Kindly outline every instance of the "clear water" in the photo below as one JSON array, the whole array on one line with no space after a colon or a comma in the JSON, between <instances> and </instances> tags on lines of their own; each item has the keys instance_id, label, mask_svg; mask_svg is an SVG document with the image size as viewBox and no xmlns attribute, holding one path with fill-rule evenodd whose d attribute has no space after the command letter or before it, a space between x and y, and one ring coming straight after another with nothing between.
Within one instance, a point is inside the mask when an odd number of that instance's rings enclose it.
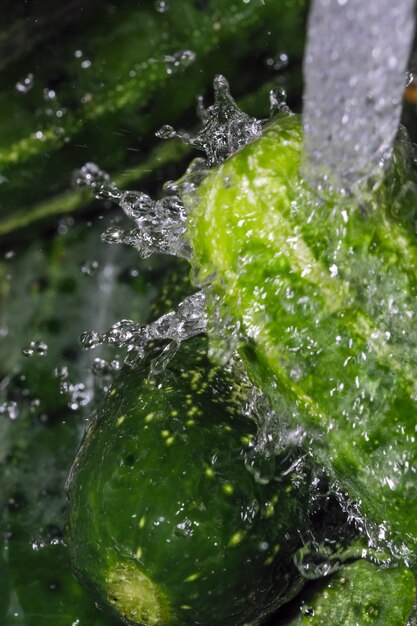
<instances>
[{"instance_id":1,"label":"clear water","mask_svg":"<svg viewBox=\"0 0 417 626\"><path fill-rule=\"evenodd\" d=\"M198 109L203 128L194 136L181 132L177 132L165 125L157 134L162 139L179 136L186 144L205 152L206 159L195 159L182 179L176 182L167 182L164 187L168 195L153 201L148 194L138 191L120 191L110 179L109 175L94 163L87 163L73 175L73 185L90 187L98 198L110 199L118 204L134 224L133 228L125 230L113 225L103 233L102 238L106 243L129 245L136 249L141 258L146 258L154 253L170 255L189 260L191 256L191 249L185 236L188 217L179 193L194 189L209 168L214 166L260 135L263 123L240 110L232 96L226 78L219 75L214 78L214 104L206 109L200 98ZM206 331L208 325L216 324L223 332L215 334L220 338L212 346L211 355L225 364L239 345L239 329L230 327L233 322L226 320L218 301L217 314L208 321L205 308L207 286L185 300L173 311L143 327L130 320L119 320L105 333L100 333L93 329L81 333L80 342L85 349L92 349L104 343L126 349L125 363L135 365L144 357L146 346L153 341L168 341L160 358L154 364L155 371L165 367L182 341ZM282 109L286 106L281 97L274 92L271 96L271 110ZM226 339L224 331L226 327L233 331Z\"/></svg>"},{"instance_id":2,"label":"clear water","mask_svg":"<svg viewBox=\"0 0 417 626\"><path fill-rule=\"evenodd\" d=\"M390 158L400 119L407 67L415 28L415 0L394 1L386 0L314 0L309 16L307 47L304 59L305 88L303 114L305 135L304 140L305 162L304 167L306 176L315 184L351 190L370 178L380 179L386 160Z\"/></svg>"}]
</instances>

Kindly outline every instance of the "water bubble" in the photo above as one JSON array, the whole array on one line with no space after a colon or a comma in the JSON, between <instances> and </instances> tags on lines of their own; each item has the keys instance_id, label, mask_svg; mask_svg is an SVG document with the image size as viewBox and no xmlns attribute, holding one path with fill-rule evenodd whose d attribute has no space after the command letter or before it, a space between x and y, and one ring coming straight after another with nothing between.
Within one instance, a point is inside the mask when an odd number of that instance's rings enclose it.
<instances>
[{"instance_id":1,"label":"water bubble","mask_svg":"<svg viewBox=\"0 0 417 626\"><path fill-rule=\"evenodd\" d=\"M15 87L17 92L21 94L25 94L27 93L33 88L34 84L34 76L32 73L28 73L26 77L16 83Z\"/></svg>"},{"instance_id":2,"label":"water bubble","mask_svg":"<svg viewBox=\"0 0 417 626\"><path fill-rule=\"evenodd\" d=\"M32 340L28 347L23 348L21 352L24 357L30 357L36 355L41 356L45 356L48 351L48 346L45 342L36 340Z\"/></svg>"},{"instance_id":3,"label":"water bubble","mask_svg":"<svg viewBox=\"0 0 417 626\"><path fill-rule=\"evenodd\" d=\"M90 60L86 59L82 61L81 64L82 69L89 69L91 67L92 63Z\"/></svg>"},{"instance_id":4,"label":"water bubble","mask_svg":"<svg viewBox=\"0 0 417 626\"><path fill-rule=\"evenodd\" d=\"M191 50L182 50L178 51L171 55L166 55L164 59L166 71L169 75L177 74L183 71L193 64L196 59L196 54Z\"/></svg>"}]
</instances>

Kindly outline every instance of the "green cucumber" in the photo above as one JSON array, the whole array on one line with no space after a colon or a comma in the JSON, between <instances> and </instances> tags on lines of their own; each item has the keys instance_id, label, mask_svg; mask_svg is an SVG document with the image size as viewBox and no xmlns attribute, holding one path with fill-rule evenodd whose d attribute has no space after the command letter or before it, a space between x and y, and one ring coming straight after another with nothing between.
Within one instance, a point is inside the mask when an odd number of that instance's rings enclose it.
<instances>
[{"instance_id":1,"label":"green cucumber","mask_svg":"<svg viewBox=\"0 0 417 626\"><path fill-rule=\"evenodd\" d=\"M300 531L308 525L309 480L301 468L284 473L295 458L288 452L275 459L275 470L269 482L257 480L245 463L256 429L255 423L239 411L244 389L237 385L229 373L207 361L207 339L197 337L184 343L165 371L154 378L148 378L149 367L124 372L99 409L76 458L68 481L69 499L68 525L66 539L76 575L93 592L98 603L121 614L128 623L151 625L177 626L189 624L242 625L266 615L294 596L304 584L293 562L293 555L300 544Z\"/></svg>"},{"instance_id":2,"label":"green cucumber","mask_svg":"<svg viewBox=\"0 0 417 626\"><path fill-rule=\"evenodd\" d=\"M85 382L95 357L115 359L115 352L101 348L100 354L84 352L76 346L79 334L94 323L102 331L123 315L131 316L137 323L144 324L169 296L172 307L191 290L182 277L184 265L171 259L168 268L164 259L138 260L136 252L128 247L104 246L99 237L111 215L91 226L84 224L68 225L67 232L13 248L15 252L0 259L0 329L7 330L0 343L0 549L0 625L6 626L111 626L120 623L99 611L88 593L73 576L62 535L65 523L65 483L87 422L92 412L92 403L73 412L68 407L68 397L59 393L60 381L52 374L57 366L67 367L69 382ZM20 353L32 340L40 340L48 345L47 353L26 358ZM11 420L3 410L3 402L16 402L17 417ZM103 393L97 384L95 405Z\"/></svg>"},{"instance_id":3,"label":"green cucumber","mask_svg":"<svg viewBox=\"0 0 417 626\"><path fill-rule=\"evenodd\" d=\"M417 425L416 382L415 372L417 363L416 300L417 288L416 187L407 140L400 134L390 166L381 185L360 198L328 193L322 200L301 178L302 128L300 116L290 114L276 119L259 138L207 175L195 196L183 198L192 212L189 230L195 256L195 270L200 282L212 282L212 291L219 296L227 315L239 322L242 334L241 352L251 375L291 425L302 425L314 439L312 449L318 460L357 504L371 525L373 537L395 542L395 549L415 563L417 555L417 447L415 442ZM214 297L207 306L216 306Z\"/></svg>"},{"instance_id":4,"label":"green cucumber","mask_svg":"<svg viewBox=\"0 0 417 626\"><path fill-rule=\"evenodd\" d=\"M313 589L303 594L303 600L297 616L289 621L284 620L286 626L407 626L414 603L416 588L415 578L409 569L403 567L382 569L366 560L358 560L343 567L330 577L315 584ZM282 622L276 621L272 626L282 626Z\"/></svg>"}]
</instances>

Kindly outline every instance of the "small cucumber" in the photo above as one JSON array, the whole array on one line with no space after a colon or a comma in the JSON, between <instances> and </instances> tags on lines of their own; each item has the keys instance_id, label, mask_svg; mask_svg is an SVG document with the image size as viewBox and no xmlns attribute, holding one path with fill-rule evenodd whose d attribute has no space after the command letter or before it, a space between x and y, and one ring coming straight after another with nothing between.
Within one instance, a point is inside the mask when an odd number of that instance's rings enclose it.
<instances>
[{"instance_id":1,"label":"small cucumber","mask_svg":"<svg viewBox=\"0 0 417 626\"><path fill-rule=\"evenodd\" d=\"M288 626L406 626L413 608L416 589L415 579L411 571L405 567L381 569L368 561L359 560L343 567L337 572L324 581L319 581L309 593L305 594L299 615L284 625Z\"/></svg>"},{"instance_id":2,"label":"small cucumber","mask_svg":"<svg viewBox=\"0 0 417 626\"><path fill-rule=\"evenodd\" d=\"M94 594L98 603L119 613L129 623L148 625L183 626L191 624L241 625L263 617L294 596L304 584L293 562L293 555L300 544L300 532L308 523L309 481L302 469L288 471L295 458L289 453L276 458L276 468L269 483L257 480L245 462L255 434L255 423L239 411L242 390L227 372L207 361L207 339L198 337L183 344L166 370L155 378L148 378L149 368L126 371L104 401L87 433L73 466L68 482L69 498L67 541L75 573Z\"/></svg>"},{"instance_id":3,"label":"small cucumber","mask_svg":"<svg viewBox=\"0 0 417 626\"><path fill-rule=\"evenodd\" d=\"M66 382L85 381L93 362L91 354L77 349L77 339L81 331L100 318L104 329L124 314L145 325L155 306L169 295L171 308L187 291L187 284L182 279L182 265L171 260L169 265L155 259L139 261L135 251L127 247L107 248L99 241L104 222L88 227L82 223L72 225L66 232L14 247L14 255L7 255L0 260L0 327L8 330L0 343L0 380L5 382L0 390L0 626L114 626L120 623L99 611L88 593L73 576L62 537L65 521L65 482L92 409L90 404L75 411L68 408L69 396L59 393L60 382L53 373L57 366L68 370ZM45 354L25 358L21 352L32 340L41 341L49 347ZM103 293L103 274L110 269L112 278ZM103 349L100 355L101 359L114 359L114 353ZM92 267L91 275L80 269ZM9 414L5 409L9 405L15 409Z\"/></svg>"},{"instance_id":4,"label":"small cucumber","mask_svg":"<svg viewBox=\"0 0 417 626\"><path fill-rule=\"evenodd\" d=\"M359 199L330 192L322 199L303 180L300 173L302 150L302 128L300 116L290 114L274 120L259 138L207 175L197 193L197 198L185 198L193 213L190 222L190 238L194 248L197 274L201 283L210 280L228 315L239 322L243 337L241 351L250 373L291 425L302 425L315 439L313 446L317 459L359 505L361 511L375 526L375 535L395 542L397 550L414 562L417 555L417 445L417 389L415 372L417 367L416 294L417 241L415 231L417 188L410 165L407 139L400 134L393 157L382 184Z\"/></svg>"}]
</instances>

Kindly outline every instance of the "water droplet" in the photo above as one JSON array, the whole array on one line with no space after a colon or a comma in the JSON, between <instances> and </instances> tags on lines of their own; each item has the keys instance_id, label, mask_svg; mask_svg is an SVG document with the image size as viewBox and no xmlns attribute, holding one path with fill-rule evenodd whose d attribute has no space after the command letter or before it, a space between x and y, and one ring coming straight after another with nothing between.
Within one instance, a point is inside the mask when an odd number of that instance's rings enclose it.
<instances>
[{"instance_id":1,"label":"water droplet","mask_svg":"<svg viewBox=\"0 0 417 626\"><path fill-rule=\"evenodd\" d=\"M99 198L108 198L112 200L118 200L120 194L110 180L109 174L103 170L96 164L92 162L87 162L78 170L74 171L72 178L72 182L73 186L86 187L90 187L96 194Z\"/></svg>"},{"instance_id":2,"label":"water droplet","mask_svg":"<svg viewBox=\"0 0 417 626\"><path fill-rule=\"evenodd\" d=\"M272 68L277 71L280 71L284 69L288 66L289 60L288 53L282 52L274 57L268 57L266 60L266 65Z\"/></svg>"},{"instance_id":3,"label":"water droplet","mask_svg":"<svg viewBox=\"0 0 417 626\"><path fill-rule=\"evenodd\" d=\"M60 388L61 394L68 396L68 406L71 410L76 411L83 407L87 406L91 401L94 395L93 390L89 388L82 382L77 383L73 384L72 383L62 382Z\"/></svg>"},{"instance_id":4,"label":"water droplet","mask_svg":"<svg viewBox=\"0 0 417 626\"><path fill-rule=\"evenodd\" d=\"M53 100L56 98L56 93L55 91L51 89L45 88L43 91L43 93L44 99L48 101Z\"/></svg>"},{"instance_id":5,"label":"water droplet","mask_svg":"<svg viewBox=\"0 0 417 626\"><path fill-rule=\"evenodd\" d=\"M155 3L155 10L159 13L163 13L167 12L170 8L170 7L169 3L165 0L157 0Z\"/></svg>"},{"instance_id":6,"label":"water droplet","mask_svg":"<svg viewBox=\"0 0 417 626\"><path fill-rule=\"evenodd\" d=\"M62 381L67 379L69 374L68 366L64 365L57 365L53 372L54 377L57 379Z\"/></svg>"},{"instance_id":7,"label":"water droplet","mask_svg":"<svg viewBox=\"0 0 417 626\"><path fill-rule=\"evenodd\" d=\"M81 274L85 275L86 276L95 276L98 272L100 270L100 266L97 260L90 260L88 261L84 261L81 266Z\"/></svg>"},{"instance_id":8,"label":"water droplet","mask_svg":"<svg viewBox=\"0 0 417 626\"><path fill-rule=\"evenodd\" d=\"M196 54L191 50L182 50L178 51L171 55L166 55L164 59L166 71L169 75L177 74L183 71L193 64L196 59Z\"/></svg>"},{"instance_id":9,"label":"water droplet","mask_svg":"<svg viewBox=\"0 0 417 626\"><path fill-rule=\"evenodd\" d=\"M32 340L29 345L29 346L22 349L22 355L26 357L30 357L36 355L41 356L45 356L48 351L48 346L45 342L36 340Z\"/></svg>"},{"instance_id":10,"label":"water droplet","mask_svg":"<svg viewBox=\"0 0 417 626\"><path fill-rule=\"evenodd\" d=\"M304 608L303 606L302 612L305 617L314 617L315 613L314 608L309 606L305 606Z\"/></svg>"},{"instance_id":11,"label":"water droplet","mask_svg":"<svg viewBox=\"0 0 417 626\"><path fill-rule=\"evenodd\" d=\"M91 349L96 347L102 343L99 333L92 331L85 331L80 335L79 341L83 348L87 349Z\"/></svg>"},{"instance_id":12,"label":"water droplet","mask_svg":"<svg viewBox=\"0 0 417 626\"><path fill-rule=\"evenodd\" d=\"M11 420L13 420L17 419L19 415L19 411L17 403L13 401L9 402L6 402L2 404L0 404L0 415L3 415Z\"/></svg>"},{"instance_id":13,"label":"water droplet","mask_svg":"<svg viewBox=\"0 0 417 626\"><path fill-rule=\"evenodd\" d=\"M15 87L17 92L21 94L25 94L27 93L33 88L34 84L34 75L30 72L25 78L16 83Z\"/></svg>"},{"instance_id":14,"label":"water droplet","mask_svg":"<svg viewBox=\"0 0 417 626\"><path fill-rule=\"evenodd\" d=\"M276 87L270 91L269 100L270 98L270 117L278 113L291 113L290 109L286 103L287 95L286 90L282 87Z\"/></svg>"},{"instance_id":15,"label":"water droplet","mask_svg":"<svg viewBox=\"0 0 417 626\"><path fill-rule=\"evenodd\" d=\"M177 132L175 130L172 126L166 124L166 125L162 126L159 130L155 132L155 134L158 138L165 139L169 139L173 138L177 136Z\"/></svg>"}]
</instances>

